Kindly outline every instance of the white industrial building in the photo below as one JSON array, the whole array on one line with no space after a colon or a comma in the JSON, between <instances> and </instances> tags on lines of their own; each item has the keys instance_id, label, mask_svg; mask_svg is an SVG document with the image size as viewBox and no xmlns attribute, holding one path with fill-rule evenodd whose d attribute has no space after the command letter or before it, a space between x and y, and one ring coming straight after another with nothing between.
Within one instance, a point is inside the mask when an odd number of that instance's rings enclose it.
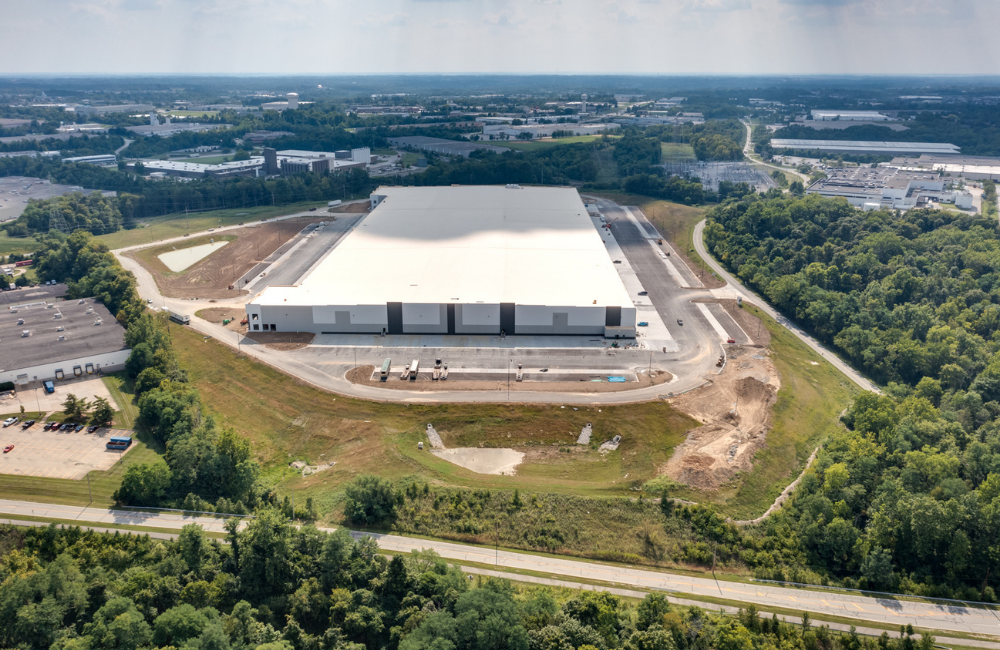
<instances>
[{"instance_id":1,"label":"white industrial building","mask_svg":"<svg viewBox=\"0 0 1000 650\"><path fill-rule=\"evenodd\" d=\"M573 136L592 135L598 135L608 131L616 131L621 128L619 124L613 123L584 124L578 123L547 124L543 125L533 124L525 125L493 124L483 124L483 134L486 138L493 139L504 137L515 139L521 134L528 133L534 138L550 137L554 132L571 132Z\"/></svg>"},{"instance_id":2,"label":"white industrial building","mask_svg":"<svg viewBox=\"0 0 1000 650\"><path fill-rule=\"evenodd\" d=\"M972 209L972 194L960 190L948 189L949 182L936 173L907 171L884 165L874 169L865 167L830 170L827 178L820 179L808 187L805 192L831 198L844 198L852 205L865 210L885 209L907 210L919 207L932 207L934 203L950 203L961 209Z\"/></svg>"},{"instance_id":3,"label":"white industrial building","mask_svg":"<svg viewBox=\"0 0 1000 650\"><path fill-rule=\"evenodd\" d=\"M380 187L371 197L372 211L322 259L298 286L269 286L246 305L251 331L396 334L534 334L583 335L634 338L637 311L577 191L571 188L523 188L516 186L454 186L450 187Z\"/></svg>"},{"instance_id":4,"label":"white industrial building","mask_svg":"<svg viewBox=\"0 0 1000 650\"><path fill-rule=\"evenodd\" d=\"M124 343L124 330L104 305L91 298L80 300L60 300L55 297L66 291L65 284L29 288L1 293L0 298L0 382L13 382L19 385L48 380L58 380L122 369L131 351Z\"/></svg>"},{"instance_id":5,"label":"white industrial building","mask_svg":"<svg viewBox=\"0 0 1000 650\"><path fill-rule=\"evenodd\" d=\"M811 111L812 120L823 121L849 121L870 122L891 121L890 117L877 111L830 110L826 110L821 109Z\"/></svg>"}]
</instances>

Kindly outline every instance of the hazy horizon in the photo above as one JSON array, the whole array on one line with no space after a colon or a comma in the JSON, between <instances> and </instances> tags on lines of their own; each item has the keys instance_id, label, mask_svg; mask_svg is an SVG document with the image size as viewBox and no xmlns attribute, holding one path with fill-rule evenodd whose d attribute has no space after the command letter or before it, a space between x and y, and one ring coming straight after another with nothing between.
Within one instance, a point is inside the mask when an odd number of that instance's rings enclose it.
<instances>
[{"instance_id":1,"label":"hazy horizon","mask_svg":"<svg viewBox=\"0 0 1000 650\"><path fill-rule=\"evenodd\" d=\"M0 44L0 75L209 75L254 76L277 75L472 75L801 76L882 76L993 75L1000 71L1000 45L989 28L1000 23L1000 4L989 0L954 0L948 4L929 0L575 0L377 0L357 4L341 0L43 0L28 3L0 0L6 30ZM941 54L928 56L939 45Z\"/></svg>"}]
</instances>

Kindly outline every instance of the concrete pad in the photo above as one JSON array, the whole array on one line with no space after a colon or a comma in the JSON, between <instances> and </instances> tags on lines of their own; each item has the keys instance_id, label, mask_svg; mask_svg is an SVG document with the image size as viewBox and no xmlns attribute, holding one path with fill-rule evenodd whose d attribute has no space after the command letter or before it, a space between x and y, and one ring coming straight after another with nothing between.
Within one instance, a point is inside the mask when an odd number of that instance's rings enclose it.
<instances>
[{"instance_id":1,"label":"concrete pad","mask_svg":"<svg viewBox=\"0 0 1000 650\"><path fill-rule=\"evenodd\" d=\"M120 405L116 404L107 387L99 376L92 376L54 381L55 392L51 394L47 393L40 385L25 387L18 390L16 395L10 398L0 398L0 413L18 413L22 404L26 412L40 411L45 413L62 412L62 403L70 393L79 398L84 398L91 402L96 398L101 397L108 400L114 409L120 410Z\"/></svg>"},{"instance_id":2,"label":"concrete pad","mask_svg":"<svg viewBox=\"0 0 1000 650\"><path fill-rule=\"evenodd\" d=\"M90 435L85 430L78 432L44 431L40 422L24 431L19 424L0 430L0 446L16 445L10 453L0 454L0 474L81 480L92 470L108 470L124 454L119 450L108 450L105 446L109 438L118 435L132 435L131 431L115 430L103 428ZM135 444L123 453L134 448Z\"/></svg>"},{"instance_id":3,"label":"concrete pad","mask_svg":"<svg viewBox=\"0 0 1000 650\"><path fill-rule=\"evenodd\" d=\"M502 448L498 449L482 448L456 448L432 451L433 454L447 461L480 474L511 475L516 474L516 467L523 461L525 454L512 449Z\"/></svg>"},{"instance_id":4,"label":"concrete pad","mask_svg":"<svg viewBox=\"0 0 1000 650\"><path fill-rule=\"evenodd\" d=\"M230 242L224 240L196 246L185 248L164 253L158 256L160 260L167 268L176 273L183 271L202 259L203 259Z\"/></svg>"}]
</instances>

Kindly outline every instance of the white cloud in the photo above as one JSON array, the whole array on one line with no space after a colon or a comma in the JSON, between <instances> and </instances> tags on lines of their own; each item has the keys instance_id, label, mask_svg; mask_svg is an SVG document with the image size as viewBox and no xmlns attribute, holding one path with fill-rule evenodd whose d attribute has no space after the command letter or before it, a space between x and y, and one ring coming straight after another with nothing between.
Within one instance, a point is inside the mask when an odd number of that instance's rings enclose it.
<instances>
[{"instance_id":1,"label":"white cloud","mask_svg":"<svg viewBox=\"0 0 1000 650\"><path fill-rule=\"evenodd\" d=\"M394 13L382 15L370 14L357 21L357 25L364 27L404 27L410 24L412 20L410 14L403 12L394 12Z\"/></svg>"},{"instance_id":2,"label":"white cloud","mask_svg":"<svg viewBox=\"0 0 1000 650\"><path fill-rule=\"evenodd\" d=\"M748 10L752 8L750 0L687 0L682 8L686 11L693 12L724 12Z\"/></svg>"},{"instance_id":3,"label":"white cloud","mask_svg":"<svg viewBox=\"0 0 1000 650\"><path fill-rule=\"evenodd\" d=\"M522 24L526 21L526 17L518 5L508 5L498 12L485 14L483 20L485 24L497 27L513 27Z\"/></svg>"}]
</instances>

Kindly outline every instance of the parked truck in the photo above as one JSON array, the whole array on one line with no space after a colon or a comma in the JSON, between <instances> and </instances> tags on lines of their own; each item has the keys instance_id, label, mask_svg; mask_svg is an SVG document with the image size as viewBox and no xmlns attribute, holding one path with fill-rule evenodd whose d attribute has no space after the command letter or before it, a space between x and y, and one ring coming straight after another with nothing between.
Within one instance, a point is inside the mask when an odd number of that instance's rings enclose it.
<instances>
[{"instance_id":1,"label":"parked truck","mask_svg":"<svg viewBox=\"0 0 1000 650\"><path fill-rule=\"evenodd\" d=\"M169 319L181 324L186 325L190 325L190 316L186 315L173 311L169 311Z\"/></svg>"},{"instance_id":2,"label":"parked truck","mask_svg":"<svg viewBox=\"0 0 1000 650\"><path fill-rule=\"evenodd\" d=\"M410 365L409 370L409 376L410 380L416 380L419 370L419 359L414 359Z\"/></svg>"}]
</instances>

